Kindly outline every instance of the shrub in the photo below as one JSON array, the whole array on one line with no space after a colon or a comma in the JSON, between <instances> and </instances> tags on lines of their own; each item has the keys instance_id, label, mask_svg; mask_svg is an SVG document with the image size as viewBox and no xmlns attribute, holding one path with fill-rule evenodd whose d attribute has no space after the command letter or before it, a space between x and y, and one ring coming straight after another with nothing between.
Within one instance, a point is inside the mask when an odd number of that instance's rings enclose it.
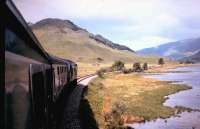
<instances>
[{"instance_id":1,"label":"shrub","mask_svg":"<svg viewBox=\"0 0 200 129\"><path fill-rule=\"evenodd\" d=\"M193 64L195 63L191 60L187 60L186 59L185 64Z\"/></svg>"},{"instance_id":2,"label":"shrub","mask_svg":"<svg viewBox=\"0 0 200 129\"><path fill-rule=\"evenodd\" d=\"M148 70L148 63L145 62L143 65L143 70Z\"/></svg>"},{"instance_id":3,"label":"shrub","mask_svg":"<svg viewBox=\"0 0 200 129\"><path fill-rule=\"evenodd\" d=\"M123 69L124 67L124 62L120 61L116 61L112 66L113 70L119 71Z\"/></svg>"},{"instance_id":4,"label":"shrub","mask_svg":"<svg viewBox=\"0 0 200 129\"><path fill-rule=\"evenodd\" d=\"M126 74L133 72L132 71L132 69L123 69L123 73Z\"/></svg>"},{"instance_id":5,"label":"shrub","mask_svg":"<svg viewBox=\"0 0 200 129\"><path fill-rule=\"evenodd\" d=\"M158 63L160 65L164 65L165 63L163 58L159 58Z\"/></svg>"},{"instance_id":6,"label":"shrub","mask_svg":"<svg viewBox=\"0 0 200 129\"><path fill-rule=\"evenodd\" d=\"M103 78L103 73L101 71L97 71L97 75L101 78Z\"/></svg>"},{"instance_id":7,"label":"shrub","mask_svg":"<svg viewBox=\"0 0 200 129\"><path fill-rule=\"evenodd\" d=\"M138 62L136 63L134 63L133 66L133 71L136 72L142 72L144 70L141 68L141 64Z\"/></svg>"},{"instance_id":8,"label":"shrub","mask_svg":"<svg viewBox=\"0 0 200 129\"><path fill-rule=\"evenodd\" d=\"M99 77L102 78L103 78L103 74L108 70L106 68L102 68L96 72Z\"/></svg>"},{"instance_id":9,"label":"shrub","mask_svg":"<svg viewBox=\"0 0 200 129\"><path fill-rule=\"evenodd\" d=\"M97 61L100 62L104 61L102 58L98 57L97 56Z\"/></svg>"},{"instance_id":10,"label":"shrub","mask_svg":"<svg viewBox=\"0 0 200 129\"><path fill-rule=\"evenodd\" d=\"M184 62L182 61L180 61L179 64L184 64Z\"/></svg>"},{"instance_id":11,"label":"shrub","mask_svg":"<svg viewBox=\"0 0 200 129\"><path fill-rule=\"evenodd\" d=\"M185 60L182 60L178 63L183 64L194 64L195 62L191 60L187 60L189 59Z\"/></svg>"},{"instance_id":12,"label":"shrub","mask_svg":"<svg viewBox=\"0 0 200 129\"><path fill-rule=\"evenodd\" d=\"M122 120L122 116L123 116L126 109L125 105L120 103L115 103L113 107L112 106L112 111L108 114L107 114L103 117L105 117L105 120L107 124L107 129L124 129L127 128L122 125L124 124Z\"/></svg>"}]
</instances>

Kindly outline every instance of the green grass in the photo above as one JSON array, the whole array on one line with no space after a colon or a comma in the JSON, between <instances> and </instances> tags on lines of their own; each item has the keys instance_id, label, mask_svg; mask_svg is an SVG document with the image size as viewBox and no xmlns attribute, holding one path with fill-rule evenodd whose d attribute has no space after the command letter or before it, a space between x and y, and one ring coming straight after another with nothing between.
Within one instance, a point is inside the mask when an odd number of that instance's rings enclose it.
<instances>
[{"instance_id":1,"label":"green grass","mask_svg":"<svg viewBox=\"0 0 200 129\"><path fill-rule=\"evenodd\" d=\"M87 94L85 96L85 100L86 98L89 102L89 106L90 105L95 115L96 116L94 116L97 121L99 126L105 125L104 118L104 116L102 114L103 103L104 91L104 87L102 83L101 82L102 79L100 78L95 78L97 79L93 79L92 82L89 83Z\"/></svg>"},{"instance_id":2,"label":"green grass","mask_svg":"<svg viewBox=\"0 0 200 129\"><path fill-rule=\"evenodd\" d=\"M169 84L167 85L151 91L147 91L140 94L139 95L141 99L136 103L132 103L132 104L127 107L129 107L127 113L129 113L135 116L139 116L144 118L146 120L150 120L158 118L167 118L175 114L176 108L174 108L163 106L163 101L164 103L165 99L164 97L168 95L173 94L180 91L189 89L189 87L183 85L179 85Z\"/></svg>"},{"instance_id":3,"label":"green grass","mask_svg":"<svg viewBox=\"0 0 200 129\"><path fill-rule=\"evenodd\" d=\"M164 85L159 87L152 90L149 90L139 93L136 98L132 97L134 98L126 100L118 98L117 103L123 104L124 105L126 109L124 113L124 115L126 115L140 117L144 118L146 120L152 120L158 118L167 118L178 113L185 111L189 111L192 110L187 108L181 107L176 107L174 108L163 106L163 102L166 100L165 96L176 93L180 91L189 89L191 87L189 87L185 85L180 85L172 84L169 82L162 82L158 81L153 84ZM106 78L110 78L106 75L104 79L98 78L94 79L89 85L88 90L88 94L84 97L88 100L91 107L95 115L95 118L98 124L101 128L105 128L106 122L104 121L104 117L102 113L103 103L103 99L105 95L112 94L115 92L114 89L111 91L106 91L108 90L105 85L101 83L104 82ZM138 78L142 76L140 76L135 76L135 78ZM120 92L119 95L123 94L123 89L121 94ZM127 87L123 87L128 91Z\"/></svg>"}]
</instances>

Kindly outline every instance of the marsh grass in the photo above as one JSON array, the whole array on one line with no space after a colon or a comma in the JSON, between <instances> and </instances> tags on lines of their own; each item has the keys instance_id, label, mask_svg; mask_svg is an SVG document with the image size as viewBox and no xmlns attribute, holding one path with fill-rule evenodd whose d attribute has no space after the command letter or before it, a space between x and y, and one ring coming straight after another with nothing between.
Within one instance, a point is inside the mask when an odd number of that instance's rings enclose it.
<instances>
[{"instance_id":1,"label":"marsh grass","mask_svg":"<svg viewBox=\"0 0 200 129\"><path fill-rule=\"evenodd\" d=\"M163 102L167 99L164 97L170 94L173 94L180 91L189 89L189 87L182 85L183 86L178 85L170 84L165 83L164 86L154 89L150 91L146 91L138 95L142 99L138 99L137 103L131 103L129 106L128 113L129 113L135 116L140 116L144 118L146 120L150 120L158 118L167 118L175 114L175 112L178 107L177 108L173 108L165 106L163 106ZM180 110L180 112L184 111L186 110Z\"/></svg>"},{"instance_id":2,"label":"marsh grass","mask_svg":"<svg viewBox=\"0 0 200 129\"><path fill-rule=\"evenodd\" d=\"M184 111L187 109L182 110L178 107L174 108L163 106L163 102L168 98L164 96L166 96L180 91L189 89L190 87L183 85L171 84L171 82L161 81L155 79L145 78L140 75L142 74L122 74L113 73L105 75L104 79L100 78L94 79L89 85L87 94L85 97L89 102L95 115L95 119L96 119L100 128L105 128L107 123L106 123L104 115L106 114L104 110L105 108L112 113L112 107L117 103L125 105L126 109L123 114L124 115L144 118L144 120L152 120L158 118L167 118L171 116L176 114L177 110L180 112ZM106 97L111 99L108 101ZM104 103L108 103L107 107Z\"/></svg>"}]
</instances>

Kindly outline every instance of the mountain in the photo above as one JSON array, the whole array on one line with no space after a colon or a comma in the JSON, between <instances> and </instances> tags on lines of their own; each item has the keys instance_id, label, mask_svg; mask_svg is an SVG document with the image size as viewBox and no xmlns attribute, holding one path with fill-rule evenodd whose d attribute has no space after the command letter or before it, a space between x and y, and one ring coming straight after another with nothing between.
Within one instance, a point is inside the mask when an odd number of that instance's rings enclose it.
<instances>
[{"instance_id":1,"label":"mountain","mask_svg":"<svg viewBox=\"0 0 200 129\"><path fill-rule=\"evenodd\" d=\"M123 45L121 45L114 43L111 41L98 34L96 35L91 34L90 37L91 38L95 40L99 43L101 43L114 49L122 50L126 50L131 52L135 52L133 50Z\"/></svg>"},{"instance_id":2,"label":"mountain","mask_svg":"<svg viewBox=\"0 0 200 129\"><path fill-rule=\"evenodd\" d=\"M131 52L135 52L133 50L123 45L121 45L114 43L111 41L98 34L96 35L92 34L88 32L86 31L88 30L83 29L76 25L72 22L68 20L54 19L49 18L42 20L33 25L31 25L33 29L38 29L48 27L52 26L51 27L55 26L54 27L60 28L60 31L64 32L66 31L63 31L63 28L68 28L74 31L79 31L81 30L87 32L85 33L89 33L89 38L96 40L99 43L101 43L114 49L122 50L126 50Z\"/></svg>"},{"instance_id":3,"label":"mountain","mask_svg":"<svg viewBox=\"0 0 200 129\"><path fill-rule=\"evenodd\" d=\"M186 57L185 57L179 60L184 62L186 61L195 62L200 62L200 49L198 52L190 56Z\"/></svg>"},{"instance_id":4,"label":"mountain","mask_svg":"<svg viewBox=\"0 0 200 129\"><path fill-rule=\"evenodd\" d=\"M141 54L142 55L150 54L155 55L165 56L169 57L173 59L180 59L185 57L190 56L194 54L200 50L200 38L192 38L194 39L189 39L173 42L167 43L163 45L161 45L157 47L148 48L137 51L137 53Z\"/></svg>"},{"instance_id":5,"label":"mountain","mask_svg":"<svg viewBox=\"0 0 200 129\"><path fill-rule=\"evenodd\" d=\"M81 62L94 62L98 61L111 62L118 60L121 60L127 62L134 62L140 60L146 60L158 59L155 57L148 57L138 56L134 51L129 48L125 46L114 43L111 41L100 35L95 35L80 27L76 25L72 22L68 20L65 20L48 18L31 25L31 27L36 36L39 40L44 48L50 53L57 56L70 59L74 61Z\"/></svg>"},{"instance_id":6,"label":"mountain","mask_svg":"<svg viewBox=\"0 0 200 129\"><path fill-rule=\"evenodd\" d=\"M36 23L31 25L32 28L34 29L38 29L51 27L55 27L61 29L61 30L65 28L68 28L75 31L81 30L85 31L87 31L79 27L72 22L68 20L64 20L58 19L47 18L47 19L42 20Z\"/></svg>"},{"instance_id":7,"label":"mountain","mask_svg":"<svg viewBox=\"0 0 200 129\"><path fill-rule=\"evenodd\" d=\"M200 51L197 52L197 53L189 57L189 59L190 59L195 62L200 62Z\"/></svg>"}]
</instances>

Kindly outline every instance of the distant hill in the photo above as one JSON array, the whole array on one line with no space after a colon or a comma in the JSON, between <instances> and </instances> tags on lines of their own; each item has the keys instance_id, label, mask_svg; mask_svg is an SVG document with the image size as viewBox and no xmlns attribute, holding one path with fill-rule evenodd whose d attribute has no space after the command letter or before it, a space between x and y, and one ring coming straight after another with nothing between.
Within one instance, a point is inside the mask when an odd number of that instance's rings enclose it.
<instances>
[{"instance_id":1,"label":"distant hill","mask_svg":"<svg viewBox=\"0 0 200 129\"><path fill-rule=\"evenodd\" d=\"M200 51L198 51L198 52L190 56L182 58L182 59L179 60L181 61L189 61L196 62L200 62Z\"/></svg>"},{"instance_id":2,"label":"distant hill","mask_svg":"<svg viewBox=\"0 0 200 129\"><path fill-rule=\"evenodd\" d=\"M127 62L133 62L142 60L148 60L152 61L157 59L157 57L148 57L138 56L134 51L129 48L125 46L114 43L111 41L100 35L95 35L80 27L76 25L72 22L68 20L65 20L48 18L40 21L34 24L31 24L33 31L45 49L52 54L58 56L80 62L93 62L97 61L112 62L117 60L121 60Z\"/></svg>"},{"instance_id":3,"label":"distant hill","mask_svg":"<svg viewBox=\"0 0 200 129\"><path fill-rule=\"evenodd\" d=\"M173 59L180 59L184 57L190 56L196 53L200 50L200 38L195 38L193 39L189 39L173 42L167 43L163 45L161 45L157 47L148 48L137 51L137 53L141 54L142 55L150 54L155 55L165 56L169 57Z\"/></svg>"}]
</instances>

